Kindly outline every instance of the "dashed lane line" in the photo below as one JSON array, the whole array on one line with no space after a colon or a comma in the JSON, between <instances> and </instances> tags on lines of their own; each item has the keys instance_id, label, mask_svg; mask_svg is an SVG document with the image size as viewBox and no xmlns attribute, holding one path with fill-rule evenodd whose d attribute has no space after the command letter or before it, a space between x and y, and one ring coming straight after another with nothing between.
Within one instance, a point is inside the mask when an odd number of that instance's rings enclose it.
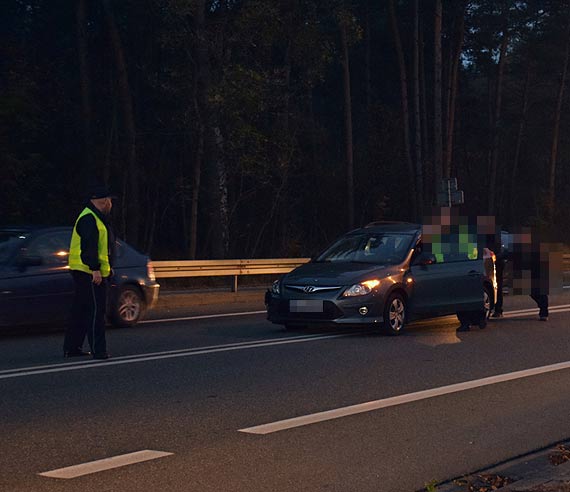
<instances>
[{"instance_id":1,"label":"dashed lane line","mask_svg":"<svg viewBox=\"0 0 570 492\"><path fill-rule=\"evenodd\" d=\"M287 419L274 422L241 429L237 431L244 433L265 435L284 430L291 429L344 417L423 400L449 394L465 391L476 388L529 377L541 374L563 370L570 368L570 361L560 363L513 372L430 389L383 399L370 401L363 403Z\"/></svg>"},{"instance_id":2,"label":"dashed lane line","mask_svg":"<svg viewBox=\"0 0 570 492\"><path fill-rule=\"evenodd\" d=\"M45 477L63 479L71 479L86 475L134 464L173 455L173 453L167 452L148 450L143 450L136 452L125 454L81 464L71 466L41 473L38 474Z\"/></svg>"}]
</instances>

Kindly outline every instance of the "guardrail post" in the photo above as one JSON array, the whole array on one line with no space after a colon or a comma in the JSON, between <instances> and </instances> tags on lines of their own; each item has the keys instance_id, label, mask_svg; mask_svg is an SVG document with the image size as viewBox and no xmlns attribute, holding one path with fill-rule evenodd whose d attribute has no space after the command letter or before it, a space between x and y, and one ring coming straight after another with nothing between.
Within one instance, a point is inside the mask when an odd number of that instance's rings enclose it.
<instances>
[{"instance_id":1,"label":"guardrail post","mask_svg":"<svg viewBox=\"0 0 570 492\"><path fill-rule=\"evenodd\" d=\"M237 292L238 288L238 275L234 275L233 279L232 288L231 292Z\"/></svg>"}]
</instances>

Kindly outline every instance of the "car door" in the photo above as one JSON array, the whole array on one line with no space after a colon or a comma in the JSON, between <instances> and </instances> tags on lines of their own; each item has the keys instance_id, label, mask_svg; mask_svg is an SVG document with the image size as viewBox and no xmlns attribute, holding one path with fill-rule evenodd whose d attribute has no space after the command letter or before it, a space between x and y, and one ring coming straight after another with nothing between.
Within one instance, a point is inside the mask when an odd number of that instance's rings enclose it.
<instances>
[{"instance_id":1,"label":"car door","mask_svg":"<svg viewBox=\"0 0 570 492\"><path fill-rule=\"evenodd\" d=\"M470 259L464 256L448 263L453 270L453 277L450 281L451 294L455 304L455 310L452 312L465 311L475 311L483 309L483 280L485 273L484 258Z\"/></svg>"},{"instance_id":2,"label":"car door","mask_svg":"<svg viewBox=\"0 0 570 492\"><path fill-rule=\"evenodd\" d=\"M421 265L417 263L419 255L414 255L410 268L408 276L411 280L413 287L412 295L410 301L410 311L414 317L421 317L442 315L452 313L454 309L455 301L451 292L450 283L453 279L455 274L455 268L447 262L437 262L426 265ZM421 243L415 246L417 252L421 251L422 247Z\"/></svg>"},{"instance_id":3,"label":"car door","mask_svg":"<svg viewBox=\"0 0 570 492\"><path fill-rule=\"evenodd\" d=\"M66 230L58 230L33 235L13 263L4 282L10 292L8 299L11 324L15 325L26 324L46 323L65 320L69 311L73 288L72 281L67 264L69 247L70 231Z\"/></svg>"}]
</instances>

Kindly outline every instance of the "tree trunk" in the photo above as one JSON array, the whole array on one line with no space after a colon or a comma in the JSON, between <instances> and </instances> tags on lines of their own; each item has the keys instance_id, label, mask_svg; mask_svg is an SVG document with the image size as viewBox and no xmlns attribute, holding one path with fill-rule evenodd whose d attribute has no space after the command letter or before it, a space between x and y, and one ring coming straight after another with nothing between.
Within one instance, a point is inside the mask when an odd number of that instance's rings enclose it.
<instances>
[{"instance_id":1,"label":"tree trunk","mask_svg":"<svg viewBox=\"0 0 570 492\"><path fill-rule=\"evenodd\" d=\"M215 168L215 179L216 187L215 194L216 198L215 207L215 219L218 224L214 240L220 243L216 249L215 254L217 258L226 258L229 250L229 211L228 198L227 175L226 167L224 157L224 139L221 130L219 126L215 126L213 130L215 150L214 154Z\"/></svg>"},{"instance_id":2,"label":"tree trunk","mask_svg":"<svg viewBox=\"0 0 570 492\"><path fill-rule=\"evenodd\" d=\"M500 124L502 105L502 94L504 75L504 70L506 62L507 53L507 49L509 41L509 33L506 27L503 32L500 49L498 65L498 72L495 96L495 101L493 115L493 129L489 183L488 208L489 215L495 215L496 184L499 146L500 138Z\"/></svg>"},{"instance_id":3,"label":"tree trunk","mask_svg":"<svg viewBox=\"0 0 570 492\"><path fill-rule=\"evenodd\" d=\"M76 6L77 48L78 52L81 108L82 145L83 163L81 167L86 177L91 177L95 174L93 154L92 123L91 86L89 71L88 54L87 17L86 12L86 0L78 0Z\"/></svg>"},{"instance_id":4,"label":"tree trunk","mask_svg":"<svg viewBox=\"0 0 570 492\"><path fill-rule=\"evenodd\" d=\"M414 48L413 71L414 107L414 115L415 137L414 143L415 147L415 169L416 173L415 177L417 198L416 199L419 215L423 214L423 207L424 203L423 196L423 171L422 148L421 123L420 112L421 114L420 99L419 64L420 54L419 23L419 0L415 0L414 5Z\"/></svg>"},{"instance_id":5,"label":"tree trunk","mask_svg":"<svg viewBox=\"0 0 570 492\"><path fill-rule=\"evenodd\" d=\"M426 84L425 61L425 47L423 31L423 23L420 23L420 29L419 36L420 48L419 52L420 60L420 92L421 114L422 145L423 143L422 153L424 164L424 204L431 204L431 200L426 198L432 196L433 174L430 157L430 147L428 135L428 116Z\"/></svg>"},{"instance_id":6,"label":"tree trunk","mask_svg":"<svg viewBox=\"0 0 570 492\"><path fill-rule=\"evenodd\" d=\"M126 167L127 173L129 196L123 196L123 203L126 208L128 219L126 223L125 237L134 245L138 245L140 215L138 173L136 158L136 135L133 105L124 51L115 19L109 0L103 0L103 5L105 18L117 71L117 78L125 135L126 157L127 163Z\"/></svg>"},{"instance_id":7,"label":"tree trunk","mask_svg":"<svg viewBox=\"0 0 570 492\"><path fill-rule=\"evenodd\" d=\"M556 109L554 119L553 138L552 140L550 162L549 182L547 207L548 219L551 220L554 218L556 182L556 167L558 151L561 115L569 61L570 53L570 17L566 34L566 45L561 78L557 98Z\"/></svg>"},{"instance_id":8,"label":"tree trunk","mask_svg":"<svg viewBox=\"0 0 570 492\"><path fill-rule=\"evenodd\" d=\"M449 97L448 97L446 125L446 136L444 172L444 177L449 178L451 174L453 151L453 142L456 107L456 101L458 82L458 75L464 38L466 1L462 3L457 19L456 26L456 43L453 49L452 64L450 72Z\"/></svg>"},{"instance_id":9,"label":"tree trunk","mask_svg":"<svg viewBox=\"0 0 570 492\"><path fill-rule=\"evenodd\" d=\"M389 0L388 4L391 26L394 38L398 61L400 74L401 101L404 139L404 150L411 187L412 215L415 221L419 216L418 208L415 177L414 165L412 160L411 151L410 135L409 120L410 122L408 99L408 86L405 61L396 15L394 0Z\"/></svg>"},{"instance_id":10,"label":"tree trunk","mask_svg":"<svg viewBox=\"0 0 570 492\"><path fill-rule=\"evenodd\" d=\"M206 41L205 20L205 0L197 0L194 26L196 43L195 48L195 56L196 62L194 92L194 107L197 125L197 138L196 153L192 162L191 176L192 188L190 222L190 234L189 255L190 259L195 259L197 254L198 216L202 169L204 160L207 126L208 103L207 98L209 86L209 70L208 49Z\"/></svg>"},{"instance_id":11,"label":"tree trunk","mask_svg":"<svg viewBox=\"0 0 570 492\"><path fill-rule=\"evenodd\" d=\"M529 60L527 60L527 70L523 90L521 118L519 124L517 135L513 165L511 172L510 195L510 211L509 215L510 223L514 224L517 222L515 217L516 209L515 191L516 189L516 180L518 171L523 138L525 133L529 98L529 89L531 69L531 65Z\"/></svg>"},{"instance_id":12,"label":"tree trunk","mask_svg":"<svg viewBox=\"0 0 570 492\"><path fill-rule=\"evenodd\" d=\"M434 23L434 126L434 163L435 193L440 189L443 173L442 126L442 0L435 0Z\"/></svg>"},{"instance_id":13,"label":"tree trunk","mask_svg":"<svg viewBox=\"0 0 570 492\"><path fill-rule=\"evenodd\" d=\"M342 58L343 76L345 120L345 140L346 162L347 193L348 229L354 228L354 175L353 152L352 115L351 88L350 83L350 72L347 35L345 22L342 18L340 21L341 47Z\"/></svg>"}]
</instances>

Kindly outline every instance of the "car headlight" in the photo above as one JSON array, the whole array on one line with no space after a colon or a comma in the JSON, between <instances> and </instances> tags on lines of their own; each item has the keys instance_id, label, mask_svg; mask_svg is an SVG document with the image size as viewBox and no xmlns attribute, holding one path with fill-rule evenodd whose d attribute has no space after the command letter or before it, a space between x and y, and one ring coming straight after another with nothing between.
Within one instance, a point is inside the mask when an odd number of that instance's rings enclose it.
<instances>
[{"instance_id":1,"label":"car headlight","mask_svg":"<svg viewBox=\"0 0 570 492\"><path fill-rule=\"evenodd\" d=\"M372 280L365 281L353 285L349 288L343 293L343 297L350 297L361 296L369 294L375 288L381 283L377 278Z\"/></svg>"},{"instance_id":2,"label":"car headlight","mask_svg":"<svg viewBox=\"0 0 570 492\"><path fill-rule=\"evenodd\" d=\"M280 282L281 281L278 280L274 281L271 288L271 292L276 295L280 295Z\"/></svg>"}]
</instances>

